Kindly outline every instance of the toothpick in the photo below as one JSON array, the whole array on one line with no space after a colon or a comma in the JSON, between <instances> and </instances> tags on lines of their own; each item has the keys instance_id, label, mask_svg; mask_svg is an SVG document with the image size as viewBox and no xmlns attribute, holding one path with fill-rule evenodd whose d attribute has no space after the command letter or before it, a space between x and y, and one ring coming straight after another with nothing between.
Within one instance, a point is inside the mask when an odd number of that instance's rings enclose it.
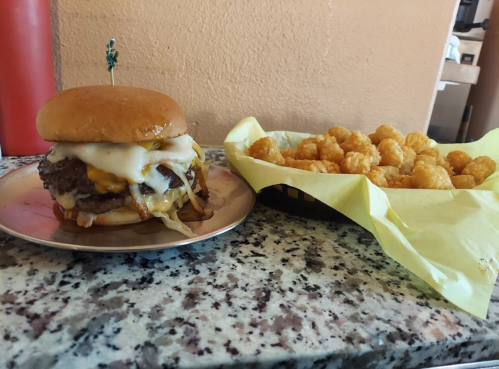
<instances>
[{"instance_id":1,"label":"toothpick","mask_svg":"<svg viewBox=\"0 0 499 369\"><path fill-rule=\"evenodd\" d=\"M116 65L118 62L118 58L119 52L114 49L113 48L113 47L115 43L115 39L113 37L108 43L106 46L108 48L106 60L107 60L108 67L107 69L111 76L111 85L114 85L114 76L113 69Z\"/></svg>"}]
</instances>

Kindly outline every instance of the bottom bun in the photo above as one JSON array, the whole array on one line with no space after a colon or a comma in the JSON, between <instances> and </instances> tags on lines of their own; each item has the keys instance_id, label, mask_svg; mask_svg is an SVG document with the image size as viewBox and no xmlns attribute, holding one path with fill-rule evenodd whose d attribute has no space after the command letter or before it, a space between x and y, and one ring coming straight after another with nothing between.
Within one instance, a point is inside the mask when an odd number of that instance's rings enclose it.
<instances>
[{"instance_id":1,"label":"bottom bun","mask_svg":"<svg viewBox=\"0 0 499 369\"><path fill-rule=\"evenodd\" d=\"M118 208L106 213L98 214L94 214L79 212L75 210L67 210L60 207L64 214L65 219L71 219L76 220L79 226L88 227L93 225L106 226L115 226L138 223L147 220L147 219L141 219L136 210L126 207ZM148 219L150 219L154 216L151 215Z\"/></svg>"}]
</instances>

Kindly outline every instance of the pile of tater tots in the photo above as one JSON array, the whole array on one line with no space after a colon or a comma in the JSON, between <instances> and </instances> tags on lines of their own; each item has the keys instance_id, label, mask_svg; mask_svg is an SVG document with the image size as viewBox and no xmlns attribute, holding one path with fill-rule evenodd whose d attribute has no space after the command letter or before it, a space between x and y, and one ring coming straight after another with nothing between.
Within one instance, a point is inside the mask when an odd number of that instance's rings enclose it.
<instances>
[{"instance_id":1,"label":"pile of tater tots","mask_svg":"<svg viewBox=\"0 0 499 369\"><path fill-rule=\"evenodd\" d=\"M339 126L331 127L327 133L304 139L295 150L280 150L276 142L271 137L264 137L254 142L249 149L249 155L254 158L282 166L300 169L318 173L349 174L362 174L367 176L372 183L380 187L428 189L471 189L480 184L496 170L496 163L488 156L471 157L463 151L452 151L446 157L441 155L437 149L429 147L429 138L421 132L413 132L405 136L391 125L382 125L373 133L368 135Z\"/></svg>"}]
</instances>

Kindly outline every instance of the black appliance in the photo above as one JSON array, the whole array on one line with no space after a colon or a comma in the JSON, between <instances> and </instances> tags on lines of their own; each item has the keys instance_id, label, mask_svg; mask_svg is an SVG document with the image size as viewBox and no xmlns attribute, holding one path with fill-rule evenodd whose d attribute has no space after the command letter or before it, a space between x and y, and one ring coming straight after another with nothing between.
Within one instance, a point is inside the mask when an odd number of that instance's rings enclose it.
<instances>
[{"instance_id":1,"label":"black appliance","mask_svg":"<svg viewBox=\"0 0 499 369\"><path fill-rule=\"evenodd\" d=\"M459 6L458 12L456 17L456 21L454 27L454 32L459 32L463 33L468 32L474 28L482 28L487 31L489 24L489 20L488 18L479 23L475 23L475 18L479 2L479 0L461 0Z\"/></svg>"}]
</instances>

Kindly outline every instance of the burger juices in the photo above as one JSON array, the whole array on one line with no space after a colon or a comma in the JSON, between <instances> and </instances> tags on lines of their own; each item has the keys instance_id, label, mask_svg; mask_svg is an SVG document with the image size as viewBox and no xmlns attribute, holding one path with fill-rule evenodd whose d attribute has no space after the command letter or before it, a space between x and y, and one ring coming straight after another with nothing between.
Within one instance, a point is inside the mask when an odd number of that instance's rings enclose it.
<instances>
[{"instance_id":1,"label":"burger juices","mask_svg":"<svg viewBox=\"0 0 499 369\"><path fill-rule=\"evenodd\" d=\"M56 95L43 106L37 117L37 130L45 141L56 142L38 166L40 177L53 199L59 203L66 219L73 219L82 227L97 225L109 226L135 223L155 217L161 218L165 225L190 237L196 236L178 219L177 210L190 200L197 212L204 213L193 192L197 182L201 187L201 196L208 197L208 192L201 168L205 159L204 152L187 133L187 128L184 114L176 102L160 92L132 87L103 85L82 87L66 90Z\"/></svg>"}]
</instances>

